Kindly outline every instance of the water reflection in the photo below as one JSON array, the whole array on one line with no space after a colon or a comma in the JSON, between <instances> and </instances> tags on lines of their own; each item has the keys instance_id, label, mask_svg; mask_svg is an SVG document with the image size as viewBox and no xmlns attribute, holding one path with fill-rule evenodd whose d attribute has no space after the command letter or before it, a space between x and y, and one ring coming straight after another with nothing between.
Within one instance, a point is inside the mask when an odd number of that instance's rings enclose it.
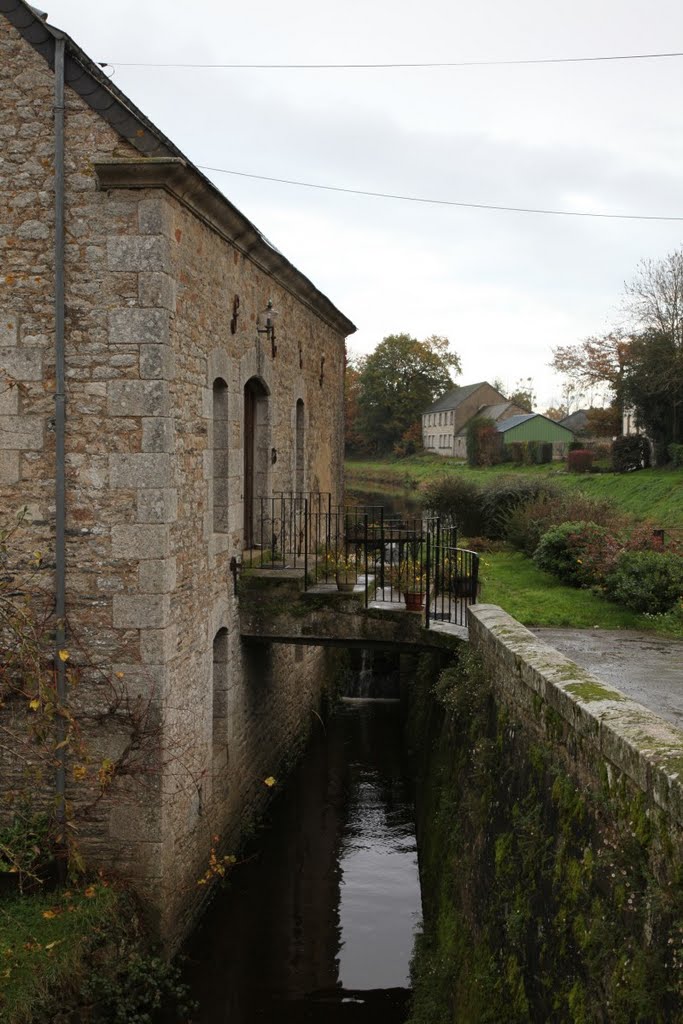
<instances>
[{"instance_id":1,"label":"water reflection","mask_svg":"<svg viewBox=\"0 0 683 1024\"><path fill-rule=\"evenodd\" d=\"M234 873L231 890L217 897L188 951L192 964L189 980L201 1007L198 1019L204 1024L284 1024L347 1021L351 1023L400 1024L405 1018L409 964L415 927L421 911L412 805L402 751L399 704L385 701L347 701L324 733L319 729L310 749L275 806L270 829L262 834L255 859Z\"/></svg>"}]
</instances>

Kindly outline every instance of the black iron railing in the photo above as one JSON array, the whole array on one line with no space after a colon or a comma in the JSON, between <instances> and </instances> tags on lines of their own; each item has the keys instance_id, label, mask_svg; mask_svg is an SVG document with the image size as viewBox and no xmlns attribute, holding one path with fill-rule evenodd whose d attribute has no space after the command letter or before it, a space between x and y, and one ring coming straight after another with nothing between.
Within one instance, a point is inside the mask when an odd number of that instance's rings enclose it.
<instances>
[{"instance_id":1,"label":"black iron railing","mask_svg":"<svg viewBox=\"0 0 683 1024\"><path fill-rule=\"evenodd\" d=\"M242 555L244 566L275 570L288 568L302 570L307 589L335 587L364 593L365 605L402 604L409 610L424 612L426 625L439 621L466 625L466 608L476 602L478 587L478 554L458 547L455 527L443 525L439 517L405 517L389 514L379 505L348 506L333 504L330 495L319 493L281 492L272 496L255 500L252 515L253 547Z\"/></svg>"}]
</instances>

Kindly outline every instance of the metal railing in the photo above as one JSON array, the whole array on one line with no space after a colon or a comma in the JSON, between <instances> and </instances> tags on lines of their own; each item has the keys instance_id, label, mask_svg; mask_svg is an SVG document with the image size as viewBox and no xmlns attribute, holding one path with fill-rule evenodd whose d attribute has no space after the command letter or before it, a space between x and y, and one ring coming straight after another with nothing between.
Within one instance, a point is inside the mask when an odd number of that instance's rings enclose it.
<instances>
[{"instance_id":1,"label":"metal railing","mask_svg":"<svg viewBox=\"0 0 683 1024\"><path fill-rule=\"evenodd\" d=\"M336 587L363 593L365 606L400 604L413 611L424 611L426 627L437 621L466 625L467 607L477 601L479 556L475 552L457 547L457 532L435 516L411 517L389 514L379 505L348 506L332 504L331 495L317 492L281 492L267 498L255 499L252 511L253 547L243 553L243 564L247 567L275 570L288 568L303 570L306 589Z\"/></svg>"}]
</instances>

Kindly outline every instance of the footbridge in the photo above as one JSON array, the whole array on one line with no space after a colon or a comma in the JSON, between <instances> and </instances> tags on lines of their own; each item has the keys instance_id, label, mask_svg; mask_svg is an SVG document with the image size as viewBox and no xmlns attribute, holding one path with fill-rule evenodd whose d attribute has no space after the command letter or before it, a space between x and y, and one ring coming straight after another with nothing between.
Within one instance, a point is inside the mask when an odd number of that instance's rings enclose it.
<instances>
[{"instance_id":1,"label":"footbridge","mask_svg":"<svg viewBox=\"0 0 683 1024\"><path fill-rule=\"evenodd\" d=\"M478 554L458 546L455 528L433 515L411 519L386 515L382 506L333 506L328 495L283 494L256 502L253 518L253 536L259 540L234 567L240 599L240 632L244 641L252 643L281 643L400 649L439 647L467 639L467 608L476 602L478 587Z\"/></svg>"}]
</instances>

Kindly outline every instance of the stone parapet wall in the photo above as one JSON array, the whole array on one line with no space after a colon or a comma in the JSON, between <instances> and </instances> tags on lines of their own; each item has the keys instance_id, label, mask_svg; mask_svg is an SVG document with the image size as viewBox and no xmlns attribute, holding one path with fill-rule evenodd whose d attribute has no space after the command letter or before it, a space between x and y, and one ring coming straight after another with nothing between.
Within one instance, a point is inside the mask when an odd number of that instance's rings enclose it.
<instances>
[{"instance_id":1,"label":"stone parapet wall","mask_svg":"<svg viewBox=\"0 0 683 1024\"><path fill-rule=\"evenodd\" d=\"M479 605L469 609L470 643L483 659L495 691L503 703L524 719L524 723L551 741L558 754L587 785L598 786L601 771L628 781L631 786L645 794L650 805L664 811L676 829L683 825L683 732L651 711L601 681L546 644L497 606Z\"/></svg>"}]
</instances>

